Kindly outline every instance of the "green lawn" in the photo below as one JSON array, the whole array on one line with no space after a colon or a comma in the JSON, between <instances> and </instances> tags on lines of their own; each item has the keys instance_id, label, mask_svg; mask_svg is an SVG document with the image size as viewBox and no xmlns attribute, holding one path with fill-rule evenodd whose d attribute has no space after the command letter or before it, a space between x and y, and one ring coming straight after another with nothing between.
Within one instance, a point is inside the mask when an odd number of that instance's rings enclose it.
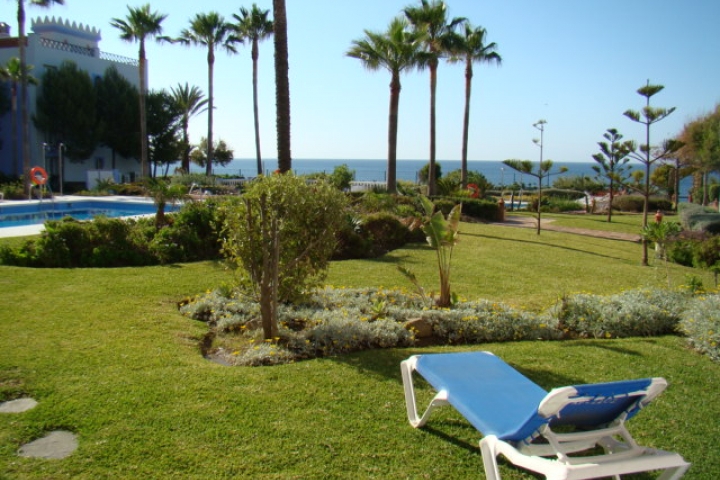
<instances>
[{"instance_id":1,"label":"green lawn","mask_svg":"<svg viewBox=\"0 0 720 480\"><path fill-rule=\"evenodd\" d=\"M223 367L200 358L198 343L206 328L177 314L177 301L232 280L232 275L217 264L208 262L144 268L49 270L0 267L0 281L5 307L0 315L0 400L28 393L41 403L26 414L0 414L0 479L205 478L329 479L336 478L482 478L482 463L477 445L480 435L449 407L437 413L425 429L415 430L406 422L399 364L408 355L430 351L491 350L545 387L647 376L663 376L671 383L667 392L631 423L631 430L643 444L680 452L694 464L686 478L720 478L720 460L715 453L716 421L720 413L715 391L720 379L720 366L686 349L684 339L673 337L597 341L533 342L373 351L265 368ZM557 233L465 223L453 260L453 290L468 298L488 298L536 309L550 305L563 293L582 291L607 294L629 288L682 283L689 272L702 278L709 287L711 275L654 261L652 267L639 267L640 248L637 244ZM337 286L409 286L395 268L401 262L414 270L427 290L437 287L433 250L416 246L396 251L379 260L334 262L327 282ZM18 446L54 429L70 429L79 435L80 448L68 459L52 461L17 457ZM536 478L504 465L504 479ZM430 391L421 388L421 396L428 398Z\"/></svg>"}]
</instances>

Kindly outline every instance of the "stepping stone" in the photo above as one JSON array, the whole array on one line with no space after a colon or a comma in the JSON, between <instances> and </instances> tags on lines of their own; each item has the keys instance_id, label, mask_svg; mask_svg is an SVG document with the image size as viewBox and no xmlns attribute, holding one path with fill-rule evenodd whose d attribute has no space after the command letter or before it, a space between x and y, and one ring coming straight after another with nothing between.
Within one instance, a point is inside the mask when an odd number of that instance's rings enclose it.
<instances>
[{"instance_id":1,"label":"stepping stone","mask_svg":"<svg viewBox=\"0 0 720 480\"><path fill-rule=\"evenodd\" d=\"M33 408L39 403L33 399L28 397L0 403L0 413L19 413L24 412Z\"/></svg>"},{"instance_id":2,"label":"stepping stone","mask_svg":"<svg viewBox=\"0 0 720 480\"><path fill-rule=\"evenodd\" d=\"M72 454L78 448L78 443L76 435L71 432L65 431L53 431L44 437L24 445L20 449L18 453L20 457L28 457L52 459L62 459Z\"/></svg>"}]
</instances>

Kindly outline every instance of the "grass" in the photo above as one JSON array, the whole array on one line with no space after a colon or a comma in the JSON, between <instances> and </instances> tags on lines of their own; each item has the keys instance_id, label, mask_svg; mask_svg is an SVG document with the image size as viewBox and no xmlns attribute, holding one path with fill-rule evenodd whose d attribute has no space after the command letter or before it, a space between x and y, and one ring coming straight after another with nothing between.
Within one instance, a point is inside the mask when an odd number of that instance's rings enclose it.
<instances>
[{"instance_id":1,"label":"grass","mask_svg":"<svg viewBox=\"0 0 720 480\"><path fill-rule=\"evenodd\" d=\"M713 385L720 383L720 366L686 349L684 339L673 337L598 341L534 342L372 351L267 368L223 367L200 358L198 343L207 328L177 314L177 301L233 279L219 264L208 262L144 268L51 270L0 267L0 282L6 307L0 315L0 400L29 394L41 403L35 409L21 414L0 414L0 479L193 478L341 479L348 478L482 478L482 463L477 445L479 434L450 407L439 412L424 430L411 429L405 418L399 362L413 353L481 349L493 351L544 387L646 376L667 377L671 388L630 424L640 443L681 452L693 465L686 478L719 478L720 460L715 454L716 420L720 411ZM469 298L489 298L531 308L543 308L564 292L612 293L627 288L667 284L667 275L663 266L639 267L640 251L637 244L557 233L485 225L465 224L453 260L453 290ZM411 267L428 289L436 288L434 251L417 246L396 251L379 260L334 262L327 283L350 286L407 286L394 265L401 262ZM81 448L65 460L51 461L16 457L18 446L56 428L70 429L78 434ZM679 284L689 272L710 282L709 274L672 265L668 271L672 284ZM503 479L536 478L503 464ZM431 391L420 387L420 395L427 400Z\"/></svg>"}]
</instances>

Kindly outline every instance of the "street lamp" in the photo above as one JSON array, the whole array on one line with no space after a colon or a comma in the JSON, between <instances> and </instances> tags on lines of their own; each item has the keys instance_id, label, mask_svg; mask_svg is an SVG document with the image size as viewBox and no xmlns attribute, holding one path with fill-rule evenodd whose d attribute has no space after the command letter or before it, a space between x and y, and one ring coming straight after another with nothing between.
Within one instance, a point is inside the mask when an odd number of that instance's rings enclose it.
<instances>
[{"instance_id":1,"label":"street lamp","mask_svg":"<svg viewBox=\"0 0 720 480\"><path fill-rule=\"evenodd\" d=\"M43 169L47 170L46 163L46 151L48 144L44 142L42 144L42 165Z\"/></svg>"}]
</instances>

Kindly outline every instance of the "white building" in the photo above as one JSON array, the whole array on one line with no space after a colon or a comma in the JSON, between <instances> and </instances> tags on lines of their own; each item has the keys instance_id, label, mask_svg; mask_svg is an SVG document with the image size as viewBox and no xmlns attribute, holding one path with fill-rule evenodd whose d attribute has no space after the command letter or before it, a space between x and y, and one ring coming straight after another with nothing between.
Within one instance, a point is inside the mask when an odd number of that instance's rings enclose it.
<instances>
[{"instance_id":1,"label":"white building","mask_svg":"<svg viewBox=\"0 0 720 480\"><path fill-rule=\"evenodd\" d=\"M34 67L30 74L40 81L46 69L58 67L62 62L70 60L93 78L101 77L109 66L115 66L118 72L132 84L139 88L139 73L138 60L100 51L99 46L101 35L98 29L53 17L38 18L31 22L31 31L27 34L26 63ZM113 177L116 182L131 179L140 174L140 163L136 158L127 159L116 156L114 163L109 149L103 147L96 150L91 157L81 162L63 161L62 175L65 183L84 183L91 187L98 178ZM56 185L60 168L60 145L48 144L43 134L35 128L31 118L35 113L38 87L30 85L28 91L30 152L31 166L43 166ZM0 150L0 172L10 175L22 175L21 110L19 105L17 109L18 149L18 160L13 161L12 126L11 111L0 119L0 136L2 143ZM18 38L11 36L9 24L0 23L0 64L6 65L10 58L19 57ZM21 94L18 90L18 103Z\"/></svg>"}]
</instances>

